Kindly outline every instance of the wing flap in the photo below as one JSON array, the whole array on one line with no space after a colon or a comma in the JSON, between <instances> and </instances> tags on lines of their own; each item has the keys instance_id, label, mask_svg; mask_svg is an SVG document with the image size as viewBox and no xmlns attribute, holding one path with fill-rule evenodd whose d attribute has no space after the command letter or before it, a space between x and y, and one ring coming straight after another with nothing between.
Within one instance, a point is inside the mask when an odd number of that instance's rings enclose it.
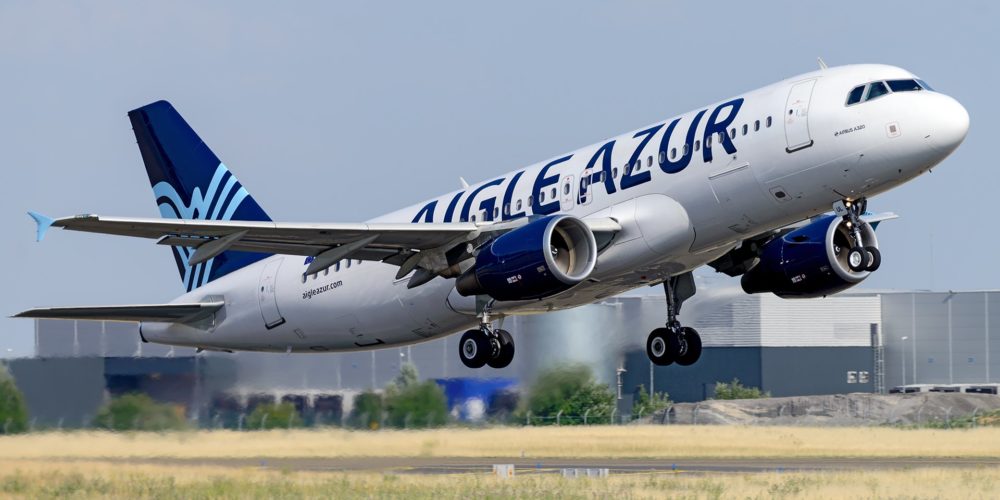
<instances>
[{"instance_id":1,"label":"wing flap","mask_svg":"<svg viewBox=\"0 0 1000 500\"><path fill-rule=\"evenodd\" d=\"M223 306L224 302L165 304L151 304L129 305L62 307L39 308L23 311L14 315L15 318L121 321L126 322L187 322L197 320L209 316L217 311Z\"/></svg>"}]
</instances>

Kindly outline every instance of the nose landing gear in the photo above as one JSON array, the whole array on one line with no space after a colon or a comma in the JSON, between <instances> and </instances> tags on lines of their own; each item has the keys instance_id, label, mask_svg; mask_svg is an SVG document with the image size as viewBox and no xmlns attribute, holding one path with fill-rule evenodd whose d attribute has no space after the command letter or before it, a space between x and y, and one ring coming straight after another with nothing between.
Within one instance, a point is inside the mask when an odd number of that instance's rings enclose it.
<instances>
[{"instance_id":1,"label":"nose landing gear","mask_svg":"<svg viewBox=\"0 0 1000 500\"><path fill-rule=\"evenodd\" d=\"M480 316L481 323L479 328L466 331L462 336L459 345L459 356L464 365L472 369L480 368L486 365L498 369L506 367L512 362L514 355L514 343L511 335L508 331L498 328L492 328L487 307Z\"/></svg>"},{"instance_id":2,"label":"nose landing gear","mask_svg":"<svg viewBox=\"0 0 1000 500\"><path fill-rule=\"evenodd\" d=\"M675 362L681 366L688 366L694 364L700 357L702 350L702 344L700 336L694 328L681 326L677 318L681 304L696 293L692 274L689 272L681 275L668 278L663 284L667 299L667 308L668 316L666 326L652 331L647 339L647 355L654 364L661 366L669 365Z\"/></svg>"},{"instance_id":3,"label":"nose landing gear","mask_svg":"<svg viewBox=\"0 0 1000 500\"><path fill-rule=\"evenodd\" d=\"M851 234L852 246L848 254L848 267L854 272L874 272L881 266L881 253L874 245L865 245L862 236L861 227L868 223L860 219L867 209L867 201L864 196L856 200L842 200L834 203L833 208L836 214L842 216Z\"/></svg>"}]
</instances>

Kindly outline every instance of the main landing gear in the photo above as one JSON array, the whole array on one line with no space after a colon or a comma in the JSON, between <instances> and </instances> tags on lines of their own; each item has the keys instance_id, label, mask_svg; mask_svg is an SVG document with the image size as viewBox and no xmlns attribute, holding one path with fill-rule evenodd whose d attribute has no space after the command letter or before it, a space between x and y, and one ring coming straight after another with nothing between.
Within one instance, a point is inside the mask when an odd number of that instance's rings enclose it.
<instances>
[{"instance_id":1,"label":"main landing gear","mask_svg":"<svg viewBox=\"0 0 1000 500\"><path fill-rule=\"evenodd\" d=\"M865 223L860 217L866 212L867 202L866 198L862 197L857 200L842 200L834 203L833 208L836 214L842 216L851 235L851 247L848 254L848 267L854 272L875 272L881 265L881 254L875 246L864 244L861 229Z\"/></svg>"},{"instance_id":2,"label":"main landing gear","mask_svg":"<svg viewBox=\"0 0 1000 500\"><path fill-rule=\"evenodd\" d=\"M695 294L695 286L692 273L688 273L668 278L663 284L666 295L668 315L666 327L653 330L647 340L647 354L652 363L661 366L669 365L675 362L679 365L686 366L694 364L700 357L702 350L702 344L700 336L694 328L681 326L677 318L682 302Z\"/></svg>"},{"instance_id":3,"label":"main landing gear","mask_svg":"<svg viewBox=\"0 0 1000 500\"><path fill-rule=\"evenodd\" d=\"M486 365L498 369L508 366L514 358L514 343L511 335L508 331L498 328L494 329L491 325L489 314L489 307L487 306L480 315L480 328L466 331L462 336L459 345L459 352L460 358L464 365L470 368L480 368Z\"/></svg>"}]
</instances>

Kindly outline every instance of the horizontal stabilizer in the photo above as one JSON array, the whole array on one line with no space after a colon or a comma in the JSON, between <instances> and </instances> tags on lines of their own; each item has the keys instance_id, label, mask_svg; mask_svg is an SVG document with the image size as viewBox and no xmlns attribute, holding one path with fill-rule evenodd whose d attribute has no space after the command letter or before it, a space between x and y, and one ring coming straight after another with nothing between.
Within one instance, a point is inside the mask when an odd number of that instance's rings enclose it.
<instances>
[{"instance_id":1,"label":"horizontal stabilizer","mask_svg":"<svg viewBox=\"0 0 1000 500\"><path fill-rule=\"evenodd\" d=\"M157 304L135 305L66 307L37 308L28 310L15 314L14 318L121 321L128 322L187 322L197 320L211 315L223 306L224 302L216 302L177 304Z\"/></svg>"}]
</instances>

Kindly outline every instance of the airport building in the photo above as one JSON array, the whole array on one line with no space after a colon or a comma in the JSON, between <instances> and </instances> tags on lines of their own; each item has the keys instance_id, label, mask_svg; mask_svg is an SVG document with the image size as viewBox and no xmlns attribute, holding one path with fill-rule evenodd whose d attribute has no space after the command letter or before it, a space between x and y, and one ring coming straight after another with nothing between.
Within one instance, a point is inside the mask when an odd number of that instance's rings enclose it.
<instances>
[{"instance_id":1,"label":"airport building","mask_svg":"<svg viewBox=\"0 0 1000 500\"><path fill-rule=\"evenodd\" d=\"M681 321L699 330L705 345L701 359L694 366L652 366L645 354L646 335L665 321L665 300L656 287L567 311L505 319L503 327L514 335L517 353L507 369L468 369L459 361L457 336L408 346L349 353L286 354L262 353L209 353L140 342L136 326L128 323L42 320L36 321L36 356L7 363L40 425L78 426L87 421L108 396L139 391L182 406L203 425L230 425L238 415L263 402L290 401L316 421L336 422L349 411L354 395L366 389L384 387L407 361L415 364L422 378L439 380L453 403L477 390L503 391L501 399L509 405L511 393L549 367L561 363L583 363L591 367L597 377L614 388L620 384L626 408L640 386L668 393L675 402L699 401L712 397L716 382L739 381L779 396L888 391L902 385L994 384L1000 381L1000 292L850 292L822 299L786 300L768 294L746 295L737 289L699 285L700 293L683 305ZM493 395L481 402L485 412L493 405ZM456 415L469 416L464 407L456 409Z\"/></svg>"}]
</instances>

